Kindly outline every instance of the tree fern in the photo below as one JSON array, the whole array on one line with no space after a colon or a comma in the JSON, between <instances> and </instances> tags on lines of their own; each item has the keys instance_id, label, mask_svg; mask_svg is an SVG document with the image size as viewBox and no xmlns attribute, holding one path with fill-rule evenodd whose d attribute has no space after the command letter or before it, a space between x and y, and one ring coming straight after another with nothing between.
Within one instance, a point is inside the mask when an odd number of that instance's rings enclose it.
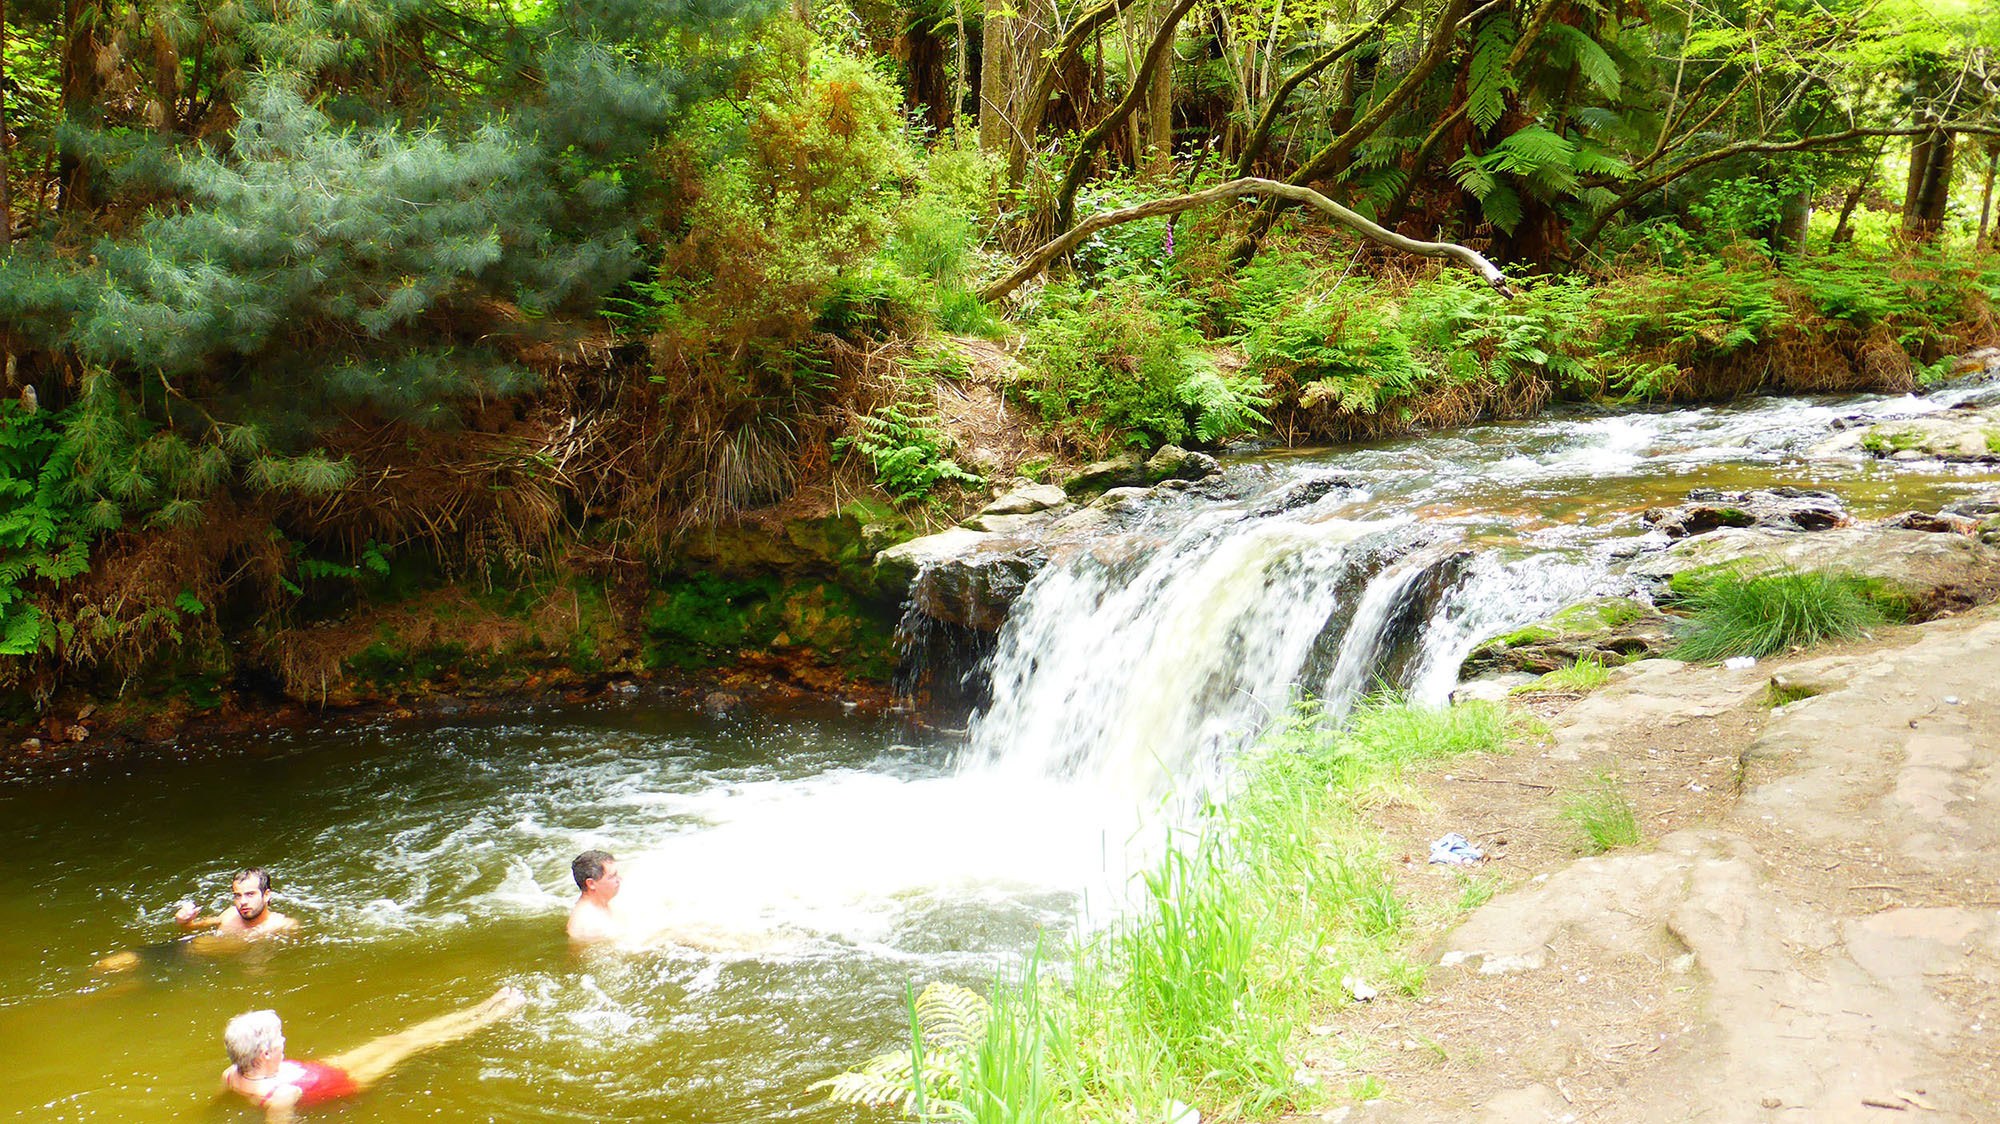
<instances>
[{"instance_id":1,"label":"tree fern","mask_svg":"<svg viewBox=\"0 0 2000 1124\"><path fill-rule=\"evenodd\" d=\"M1518 34L1515 23L1508 17L1490 19L1482 25L1475 38L1468 79L1467 104L1468 116L1479 131L1484 132L1494 127L1504 113L1506 93L1518 88L1516 79L1505 66Z\"/></svg>"}]
</instances>

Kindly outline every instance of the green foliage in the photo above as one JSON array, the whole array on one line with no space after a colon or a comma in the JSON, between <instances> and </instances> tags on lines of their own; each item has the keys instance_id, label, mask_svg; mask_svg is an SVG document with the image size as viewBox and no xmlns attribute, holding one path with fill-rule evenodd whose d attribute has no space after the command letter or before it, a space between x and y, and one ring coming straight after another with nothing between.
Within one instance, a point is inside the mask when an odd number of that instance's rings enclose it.
<instances>
[{"instance_id":1,"label":"green foliage","mask_svg":"<svg viewBox=\"0 0 2000 1124\"><path fill-rule=\"evenodd\" d=\"M1616 848L1636 845L1640 839L1636 810L1617 777L1607 773L1590 787L1570 794L1564 800L1559 816L1578 833L1580 847L1587 854L1600 854Z\"/></svg>"},{"instance_id":2,"label":"green foliage","mask_svg":"<svg viewBox=\"0 0 2000 1124\"><path fill-rule=\"evenodd\" d=\"M845 1072L814 1086L827 1089L831 1103L867 1106L898 1106L905 1112L927 1117L928 1100L957 1096L959 1078L971 1060L975 1048L1006 1020L998 1020L986 999L959 985L933 981L913 998L906 995L912 1028L911 1048L877 1055L852 1071Z\"/></svg>"},{"instance_id":3,"label":"green foliage","mask_svg":"<svg viewBox=\"0 0 2000 1124\"><path fill-rule=\"evenodd\" d=\"M1673 656L1697 662L1741 655L1763 657L1794 648L1859 637L1889 621L1901 618L1905 610L1901 598L1875 579L1814 571L1782 571L1749 576L1728 568L1706 575L1695 585L1686 603L1692 614L1692 624Z\"/></svg>"},{"instance_id":4,"label":"green foliage","mask_svg":"<svg viewBox=\"0 0 2000 1124\"><path fill-rule=\"evenodd\" d=\"M1585 359L1595 347L1586 327L1591 290L1579 280L1553 280L1532 286L1512 300L1500 296L1481 281L1461 273L1447 273L1414 288L1404 301L1403 322L1413 347L1426 357L1427 365L1462 383L1482 378L1503 385L1523 376L1541 377L1566 390L1596 390L1598 379Z\"/></svg>"},{"instance_id":5,"label":"green foliage","mask_svg":"<svg viewBox=\"0 0 2000 1124\"><path fill-rule=\"evenodd\" d=\"M1644 398L1671 392L1682 367L1698 362L1725 358L1769 339L1790 323L1791 316L1779 296L1773 274L1716 257L1680 271L1623 278L1604 287L1596 302L1600 344L1618 358L1611 362L1611 384L1629 397Z\"/></svg>"},{"instance_id":6,"label":"green foliage","mask_svg":"<svg viewBox=\"0 0 2000 1124\"><path fill-rule=\"evenodd\" d=\"M857 418L858 430L834 441L836 458L857 452L868 460L878 484L899 503L923 501L941 484L954 484L970 488L984 485L983 478L962 468L949 455L953 441L940 427L934 413L926 406L911 402L888 402Z\"/></svg>"},{"instance_id":7,"label":"green foliage","mask_svg":"<svg viewBox=\"0 0 2000 1124\"><path fill-rule=\"evenodd\" d=\"M1262 422L1262 401L1253 381L1220 373L1202 351L1191 308L1139 280L1125 278L1091 292L1063 282L1046 287L1023 349L1033 375L1019 389L1052 425L1087 448L1097 450L1124 445L1153 448L1163 444L1213 443Z\"/></svg>"},{"instance_id":8,"label":"green foliage","mask_svg":"<svg viewBox=\"0 0 2000 1124\"><path fill-rule=\"evenodd\" d=\"M1586 693L1608 682L1611 674L1597 657L1580 657L1570 666L1545 673L1533 682L1514 689L1514 693L1529 693L1546 691Z\"/></svg>"},{"instance_id":9,"label":"green foliage","mask_svg":"<svg viewBox=\"0 0 2000 1124\"><path fill-rule=\"evenodd\" d=\"M66 490L72 453L66 449L60 431L61 420L42 413L28 414L13 400L0 401L0 657L33 656L44 642L45 620L30 596L37 585L53 586L83 573L88 566L88 536Z\"/></svg>"},{"instance_id":10,"label":"green foliage","mask_svg":"<svg viewBox=\"0 0 2000 1124\"><path fill-rule=\"evenodd\" d=\"M1244 348L1254 367L1264 372L1285 374L1300 386L1299 403L1307 408L1326 403L1346 412L1362 414L1381 413L1414 394L1433 372L1416 357L1395 305L1383 300L1366 283L1352 282L1346 293L1338 288L1283 306L1244 338Z\"/></svg>"}]
</instances>

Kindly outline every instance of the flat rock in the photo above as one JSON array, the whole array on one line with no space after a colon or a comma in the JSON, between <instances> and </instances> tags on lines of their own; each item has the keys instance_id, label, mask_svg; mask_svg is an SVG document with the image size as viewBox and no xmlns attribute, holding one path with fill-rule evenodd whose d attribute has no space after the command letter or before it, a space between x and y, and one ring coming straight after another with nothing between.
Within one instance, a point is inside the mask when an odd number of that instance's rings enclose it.
<instances>
[{"instance_id":1,"label":"flat rock","mask_svg":"<svg viewBox=\"0 0 2000 1124\"><path fill-rule=\"evenodd\" d=\"M1674 507L1650 509L1643 514L1644 521L1671 538L1683 538L1727 527L1762 527L1793 531L1820 531L1851 522L1839 496L1830 492L1786 486L1739 491L1696 489L1688 492L1688 502Z\"/></svg>"},{"instance_id":2,"label":"flat rock","mask_svg":"<svg viewBox=\"0 0 2000 1124\"><path fill-rule=\"evenodd\" d=\"M1883 579L1914 597L1925 598L1949 587L1978 588L1990 585L2000 570L2000 551L1969 537L1911 530L1846 527L1805 535L1758 528L1720 530L1680 541L1667 550L1638 559L1627 569L1628 576L1664 583L1681 572L1728 564L1750 574L1786 569L1842 572Z\"/></svg>"},{"instance_id":3,"label":"flat rock","mask_svg":"<svg viewBox=\"0 0 2000 1124\"><path fill-rule=\"evenodd\" d=\"M1630 598L1601 598L1568 607L1551 616L1481 645L1466 659L1461 675L1479 675L1499 671L1525 672L1537 675L1571 665L1586 657L1608 665L1663 655L1676 641L1669 619L1650 606Z\"/></svg>"},{"instance_id":4,"label":"flat rock","mask_svg":"<svg viewBox=\"0 0 2000 1124\"><path fill-rule=\"evenodd\" d=\"M1144 463L1135 453L1089 464L1067 481L1066 490L1071 494L1096 492L1115 487L1140 486L1146 484Z\"/></svg>"},{"instance_id":5,"label":"flat rock","mask_svg":"<svg viewBox=\"0 0 2000 1124\"><path fill-rule=\"evenodd\" d=\"M1854 444L1866 454L1894 459L1931 459L1963 463L1984 463L2000 461L2000 406L1963 410L1876 424L1854 436Z\"/></svg>"},{"instance_id":6,"label":"flat rock","mask_svg":"<svg viewBox=\"0 0 2000 1124\"><path fill-rule=\"evenodd\" d=\"M980 510L975 517L1026 515L1061 506L1068 500L1067 493L1061 487L1051 484L1028 483L1016 486Z\"/></svg>"}]
</instances>

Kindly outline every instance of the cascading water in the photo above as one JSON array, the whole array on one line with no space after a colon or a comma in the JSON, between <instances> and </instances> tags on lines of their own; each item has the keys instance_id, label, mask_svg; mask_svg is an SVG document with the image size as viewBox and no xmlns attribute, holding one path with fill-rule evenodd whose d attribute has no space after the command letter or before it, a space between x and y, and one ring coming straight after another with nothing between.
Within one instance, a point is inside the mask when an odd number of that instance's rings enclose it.
<instances>
[{"instance_id":1,"label":"cascading water","mask_svg":"<svg viewBox=\"0 0 2000 1124\"><path fill-rule=\"evenodd\" d=\"M1148 528L1109 538L1041 571L1016 601L989 663L991 704L973 718L960 774L1059 779L1144 801L1186 784L1202 787L1304 691L1338 715L1375 687L1405 690L1420 701L1443 702L1455 684L1457 665L1478 639L1550 612L1589 587L1602 570L1588 565L1507 564L1470 551L1449 528L1426 526L1406 517L1358 520L1334 514L1368 498L1354 489L1311 489L1328 493L1302 508L1259 498L1198 512L1170 535Z\"/></svg>"}]
</instances>

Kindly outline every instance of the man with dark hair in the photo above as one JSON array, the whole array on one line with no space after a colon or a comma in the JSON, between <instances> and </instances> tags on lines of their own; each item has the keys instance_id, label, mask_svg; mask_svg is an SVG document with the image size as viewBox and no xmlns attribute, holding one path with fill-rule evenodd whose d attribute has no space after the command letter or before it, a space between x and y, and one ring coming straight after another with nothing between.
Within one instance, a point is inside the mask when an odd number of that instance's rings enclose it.
<instances>
[{"instance_id":1,"label":"man with dark hair","mask_svg":"<svg viewBox=\"0 0 2000 1124\"><path fill-rule=\"evenodd\" d=\"M157 963L188 955L215 955L242 948L241 942L292 933L299 927L297 920L270 909L270 877L263 868L252 866L239 871L232 878L232 908L216 916L203 917L200 906L190 902L182 905L175 916L177 925L199 935L114 953L98 961L94 967L101 972L121 972L135 969L148 962Z\"/></svg>"},{"instance_id":2,"label":"man with dark hair","mask_svg":"<svg viewBox=\"0 0 2000 1124\"><path fill-rule=\"evenodd\" d=\"M616 858L602 850L587 850L572 862L572 874L580 892L568 918L567 931L571 941L590 942L616 939L625 935L624 925L612 911L612 902L623 885Z\"/></svg>"},{"instance_id":3,"label":"man with dark hair","mask_svg":"<svg viewBox=\"0 0 2000 1124\"><path fill-rule=\"evenodd\" d=\"M215 930L218 934L253 939L294 931L298 926L296 920L269 909L270 877L263 868L254 866L238 871L232 878L232 909L214 917L203 917L199 905L187 903L176 914L176 921L184 930Z\"/></svg>"}]
</instances>

